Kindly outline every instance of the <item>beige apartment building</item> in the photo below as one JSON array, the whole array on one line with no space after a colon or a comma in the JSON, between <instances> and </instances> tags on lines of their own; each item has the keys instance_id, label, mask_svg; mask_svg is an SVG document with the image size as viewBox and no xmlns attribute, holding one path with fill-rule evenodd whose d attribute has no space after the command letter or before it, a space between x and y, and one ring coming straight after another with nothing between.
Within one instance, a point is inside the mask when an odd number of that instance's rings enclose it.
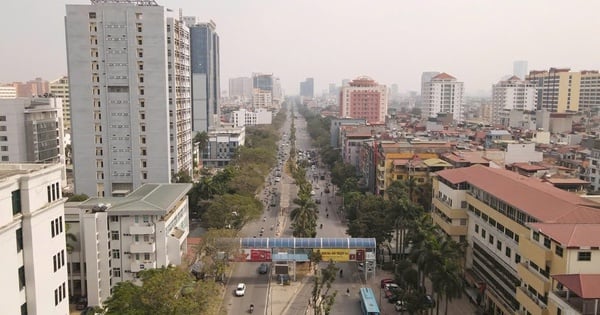
<instances>
[{"instance_id":1,"label":"beige apartment building","mask_svg":"<svg viewBox=\"0 0 600 315\"><path fill-rule=\"evenodd\" d=\"M597 296L587 294L578 287L576 279L591 278L600 273L600 240L597 236L600 229L600 203L560 189L536 179L505 170L476 165L471 167L446 170L438 172L433 184L434 193L432 215L433 221L448 235L457 240L464 240L468 243L465 264L465 280L478 289L480 304L488 314L554 315L561 314L597 314L598 309L589 309L597 306Z\"/></svg>"}]
</instances>

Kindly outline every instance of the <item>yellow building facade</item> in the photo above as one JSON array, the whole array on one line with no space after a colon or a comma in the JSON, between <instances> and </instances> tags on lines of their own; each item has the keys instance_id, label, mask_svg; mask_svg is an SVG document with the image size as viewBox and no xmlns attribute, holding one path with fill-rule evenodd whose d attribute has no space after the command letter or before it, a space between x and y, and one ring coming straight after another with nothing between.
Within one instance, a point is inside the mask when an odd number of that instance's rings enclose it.
<instances>
[{"instance_id":1,"label":"yellow building facade","mask_svg":"<svg viewBox=\"0 0 600 315\"><path fill-rule=\"evenodd\" d=\"M509 171L480 166L439 171L433 181L434 188L432 219L443 231L454 239L465 239L468 243L465 268L467 280L480 288L481 307L485 310L485 314L521 314L525 315L584 314L570 311L562 304L553 303L552 292L558 286L552 282L552 275L566 275L583 272L600 274L599 236L579 249L564 241L565 235L570 235L567 224L574 226L600 224L600 211L598 205L580 196L561 190L532 178L525 177Z\"/></svg>"}]
</instances>

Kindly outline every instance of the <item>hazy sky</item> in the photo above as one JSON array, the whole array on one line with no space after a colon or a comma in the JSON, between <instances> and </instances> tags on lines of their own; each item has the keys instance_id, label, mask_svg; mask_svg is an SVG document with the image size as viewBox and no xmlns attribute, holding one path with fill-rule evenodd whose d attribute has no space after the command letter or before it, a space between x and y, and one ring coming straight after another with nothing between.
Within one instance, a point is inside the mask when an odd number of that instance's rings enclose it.
<instances>
[{"instance_id":1,"label":"hazy sky","mask_svg":"<svg viewBox=\"0 0 600 315\"><path fill-rule=\"evenodd\" d=\"M253 72L273 73L279 77L287 94L298 94L300 81L307 77L315 77L315 92L320 93L330 83L340 84L341 79L367 75L384 84L398 83L400 90L420 90L420 76L423 71L448 72L465 83L466 94L487 90L504 75L512 73L513 60L528 60L530 69L546 69L550 67L569 67L575 70L600 69L600 1L588 0L549 1L525 0L496 1L418 0L219 0L156 0L161 4L176 11L182 7L184 14L215 21L221 42L221 67L222 89L227 89L228 78L249 75ZM0 82L23 81L39 76L50 80L67 73L66 65L64 27L65 4L89 4L84 0L8 0L2 2L1 20Z\"/></svg>"}]
</instances>

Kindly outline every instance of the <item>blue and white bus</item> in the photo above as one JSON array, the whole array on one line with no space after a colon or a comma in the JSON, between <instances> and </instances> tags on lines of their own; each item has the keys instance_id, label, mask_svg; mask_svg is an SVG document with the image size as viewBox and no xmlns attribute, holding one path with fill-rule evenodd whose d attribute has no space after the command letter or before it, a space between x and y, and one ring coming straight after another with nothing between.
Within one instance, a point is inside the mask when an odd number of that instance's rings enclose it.
<instances>
[{"instance_id":1,"label":"blue and white bus","mask_svg":"<svg viewBox=\"0 0 600 315\"><path fill-rule=\"evenodd\" d=\"M371 288L362 287L364 288L360 288L360 301L362 313L364 315L380 315L380 311L373 291Z\"/></svg>"}]
</instances>

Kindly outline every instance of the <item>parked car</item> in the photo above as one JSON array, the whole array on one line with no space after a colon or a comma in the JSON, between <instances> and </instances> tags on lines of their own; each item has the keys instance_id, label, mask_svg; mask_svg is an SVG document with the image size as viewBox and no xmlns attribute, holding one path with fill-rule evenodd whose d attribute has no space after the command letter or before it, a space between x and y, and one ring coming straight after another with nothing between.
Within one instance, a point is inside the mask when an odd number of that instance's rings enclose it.
<instances>
[{"instance_id":1,"label":"parked car","mask_svg":"<svg viewBox=\"0 0 600 315\"><path fill-rule=\"evenodd\" d=\"M316 200L315 198L315 203L317 204L321 204L321 199L317 198Z\"/></svg>"},{"instance_id":2,"label":"parked car","mask_svg":"<svg viewBox=\"0 0 600 315\"><path fill-rule=\"evenodd\" d=\"M359 271L363 272L364 270L364 263L359 263L358 266L358 271ZM373 265L374 264L370 263L368 265L368 270L369 272L373 271Z\"/></svg>"},{"instance_id":3,"label":"parked car","mask_svg":"<svg viewBox=\"0 0 600 315\"><path fill-rule=\"evenodd\" d=\"M235 295L238 296L244 296L245 294L246 289L246 285L243 283L238 283L238 284L235 291Z\"/></svg>"},{"instance_id":4,"label":"parked car","mask_svg":"<svg viewBox=\"0 0 600 315\"><path fill-rule=\"evenodd\" d=\"M79 297L77 300L76 306L76 310L83 310L88 306L88 302L86 297Z\"/></svg>"},{"instance_id":5,"label":"parked car","mask_svg":"<svg viewBox=\"0 0 600 315\"><path fill-rule=\"evenodd\" d=\"M393 283L394 281L393 279L389 278L385 278L380 281L382 290L384 287L385 289L385 285L389 283Z\"/></svg>"},{"instance_id":6,"label":"parked car","mask_svg":"<svg viewBox=\"0 0 600 315\"><path fill-rule=\"evenodd\" d=\"M264 274L268 273L268 265L265 263L261 263L258 269L259 274Z\"/></svg>"},{"instance_id":7,"label":"parked car","mask_svg":"<svg viewBox=\"0 0 600 315\"><path fill-rule=\"evenodd\" d=\"M434 299L433 299L431 295L427 294L424 297L424 302L427 307L431 308L435 307L436 304Z\"/></svg>"},{"instance_id":8,"label":"parked car","mask_svg":"<svg viewBox=\"0 0 600 315\"><path fill-rule=\"evenodd\" d=\"M324 190L325 193L330 193L330 190L327 186Z\"/></svg>"},{"instance_id":9,"label":"parked car","mask_svg":"<svg viewBox=\"0 0 600 315\"><path fill-rule=\"evenodd\" d=\"M396 311L400 312L401 311L407 311L406 302L401 300L397 300L395 304L395 307Z\"/></svg>"}]
</instances>

